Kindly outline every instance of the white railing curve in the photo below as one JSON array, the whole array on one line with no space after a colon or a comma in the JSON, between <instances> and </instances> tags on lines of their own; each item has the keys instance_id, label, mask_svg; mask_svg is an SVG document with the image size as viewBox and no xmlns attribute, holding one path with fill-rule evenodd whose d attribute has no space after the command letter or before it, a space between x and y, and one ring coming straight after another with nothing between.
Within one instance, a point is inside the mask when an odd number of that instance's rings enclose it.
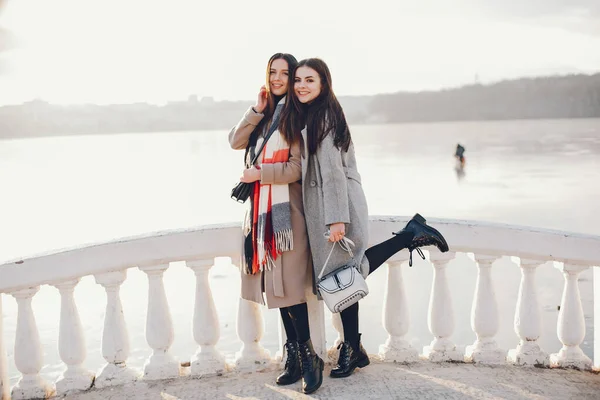
<instances>
[{"instance_id":1,"label":"white railing curve","mask_svg":"<svg viewBox=\"0 0 600 400\"><path fill-rule=\"evenodd\" d=\"M0 317L0 399L41 398L134 381L173 378L188 374L202 376L218 374L234 369L258 369L267 367L277 360L260 344L263 332L262 306L239 299L237 322L237 334L243 344L231 365L216 348L220 338L219 323L208 275L216 257L231 257L233 263L239 265L241 246L241 224L231 223L152 233L13 260L0 265L0 292L14 297L18 303L14 363L22 378L9 389L6 351ZM434 249L429 251L429 261L434 270L427 320L433 341L422 349L416 349L404 338L411 326L402 274L408 254L401 252L389 260L383 322L388 337L378 350L382 361L414 362L420 359L434 362L459 361L487 364L511 364L591 369L593 364L580 348L585 334L585 323L577 278L582 271L600 264L600 237L519 226L443 219L431 219L427 222L444 233L452 251L443 254ZM193 320L193 336L198 346L194 354L190 348L190 369L184 372L185 360L178 360L169 352L178 328L173 324L162 276L171 263L182 261L195 273L196 283ZM140 372L128 366L129 336L122 310L120 291L128 269L136 266L148 276L148 299L146 321L146 341L153 352ZM86 357L85 340L73 291L81 278L92 275L107 293L102 340L102 355L106 362L97 376L82 367ZM59 353L66 370L56 382L48 382L39 375L43 362L39 335L31 302L41 285L51 285L58 289L61 299L58 341ZM471 327L476 337L476 341L463 349L451 340L455 325L454 307L446 271L457 253L473 253L478 272L471 310ZM556 334L563 346L558 353L548 355L537 343L541 333L540 308L535 280L536 268L548 261L557 261L565 279ZM495 261L504 256L519 257L521 276L513 328L520 344L514 349L500 349L495 339L499 328L498 306L491 272ZM323 305L310 297L311 333L316 349L323 357L328 352L324 331ZM372 216L370 220L370 236L373 243L386 239L393 230L407 221L408 217ZM338 318L334 318L334 325L339 333L337 341L344 339ZM597 309L600 296L594 296Z\"/></svg>"}]
</instances>

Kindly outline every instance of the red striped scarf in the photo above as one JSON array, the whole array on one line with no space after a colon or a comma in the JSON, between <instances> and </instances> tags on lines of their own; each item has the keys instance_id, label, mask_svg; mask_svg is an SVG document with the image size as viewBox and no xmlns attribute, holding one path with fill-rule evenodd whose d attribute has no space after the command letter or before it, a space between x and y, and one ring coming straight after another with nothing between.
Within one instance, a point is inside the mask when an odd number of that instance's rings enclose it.
<instances>
[{"instance_id":1,"label":"red striped scarf","mask_svg":"<svg viewBox=\"0 0 600 400\"><path fill-rule=\"evenodd\" d=\"M275 266L275 261L282 252L293 250L293 240L291 220L291 212L289 200L289 189L288 184L262 184L258 180L255 184L253 199L252 232L253 236L254 256L251 270L253 275L265 268L270 269ZM259 169L262 164L271 164L289 161L289 146L284 137L279 131L274 131L265 146L262 155L259 159ZM256 146L260 146L260 141Z\"/></svg>"}]
</instances>

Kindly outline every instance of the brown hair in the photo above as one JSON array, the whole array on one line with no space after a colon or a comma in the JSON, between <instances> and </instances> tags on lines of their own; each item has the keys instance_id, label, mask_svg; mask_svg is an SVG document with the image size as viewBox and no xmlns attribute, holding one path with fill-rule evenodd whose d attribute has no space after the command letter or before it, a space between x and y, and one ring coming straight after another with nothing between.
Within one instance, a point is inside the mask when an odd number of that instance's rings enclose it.
<instances>
[{"instance_id":1,"label":"brown hair","mask_svg":"<svg viewBox=\"0 0 600 400\"><path fill-rule=\"evenodd\" d=\"M318 58L308 58L300 61L294 71L303 66L308 67L316 71L319 75L321 83L321 91L318 97L309 104L302 104L295 95L288 96L280 124L280 130L287 137L293 133L299 137L302 129L307 126L307 137L309 154L315 154L318 147L324 138L329 134L333 134L335 146L343 151L347 151L351 143L351 137L343 110L332 89L332 81L329 69L325 62ZM288 92L294 94L292 85ZM293 86L296 77L290 82Z\"/></svg>"}]
</instances>

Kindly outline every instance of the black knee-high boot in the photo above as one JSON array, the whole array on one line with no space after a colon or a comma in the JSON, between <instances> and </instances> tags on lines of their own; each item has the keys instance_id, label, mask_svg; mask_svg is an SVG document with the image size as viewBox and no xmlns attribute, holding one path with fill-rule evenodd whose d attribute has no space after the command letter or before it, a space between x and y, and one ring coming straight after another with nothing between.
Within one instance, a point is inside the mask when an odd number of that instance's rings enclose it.
<instances>
[{"instance_id":1,"label":"black knee-high boot","mask_svg":"<svg viewBox=\"0 0 600 400\"><path fill-rule=\"evenodd\" d=\"M370 361L367 353L360 341L359 324L359 303L357 302L340 313L344 331L344 342L340 344L339 351L338 364L330 371L330 377L335 378L341 378L351 375L355 368L363 368L370 364Z\"/></svg>"},{"instance_id":2,"label":"black knee-high boot","mask_svg":"<svg viewBox=\"0 0 600 400\"><path fill-rule=\"evenodd\" d=\"M276 379L276 383L279 385L287 385L292 384L301 379L302 375L298 346L297 334L288 307L280 308L280 312L287 338L285 345L286 355L286 360L284 370Z\"/></svg>"},{"instance_id":3,"label":"black knee-high boot","mask_svg":"<svg viewBox=\"0 0 600 400\"><path fill-rule=\"evenodd\" d=\"M414 236L413 232L401 232L385 241L371 247L365 251L365 255L369 261L369 275L376 270L392 256L403 249L408 248Z\"/></svg>"},{"instance_id":4,"label":"black knee-high boot","mask_svg":"<svg viewBox=\"0 0 600 400\"><path fill-rule=\"evenodd\" d=\"M309 321L308 314L307 303L301 303L299 304L287 307L290 316L295 330L296 337L299 342L305 342L310 339Z\"/></svg>"},{"instance_id":5,"label":"black knee-high boot","mask_svg":"<svg viewBox=\"0 0 600 400\"><path fill-rule=\"evenodd\" d=\"M409 262L409 266L412 266L412 251L416 249L420 256L425 259L420 247L432 245L436 246L441 252L447 252L449 249L447 242L441 233L427 224L425 219L421 215L416 213L403 229L397 232L393 233L395 236L385 241L366 250L365 255L369 261L370 267L370 274L374 271L393 255L404 248L408 248L410 252Z\"/></svg>"},{"instance_id":6,"label":"black knee-high boot","mask_svg":"<svg viewBox=\"0 0 600 400\"><path fill-rule=\"evenodd\" d=\"M302 373L302 382L303 393L308 394L315 392L322 384L323 378L324 361L315 353L311 340L309 339L308 341L299 343L299 352L301 361Z\"/></svg>"},{"instance_id":7,"label":"black knee-high boot","mask_svg":"<svg viewBox=\"0 0 600 400\"><path fill-rule=\"evenodd\" d=\"M288 307L289 312L293 322L298 340L298 351L300 359L302 374L302 382L303 392L307 394L315 392L321 386L323 378L324 361L315 353L310 336L308 310L305 302L300 304Z\"/></svg>"}]
</instances>

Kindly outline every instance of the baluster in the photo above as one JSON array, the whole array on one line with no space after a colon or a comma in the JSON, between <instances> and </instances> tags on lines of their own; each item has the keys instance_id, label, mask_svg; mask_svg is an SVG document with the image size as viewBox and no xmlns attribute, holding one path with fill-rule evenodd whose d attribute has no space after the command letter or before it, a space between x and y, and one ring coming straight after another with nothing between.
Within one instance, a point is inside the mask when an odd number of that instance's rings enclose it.
<instances>
[{"instance_id":1,"label":"baluster","mask_svg":"<svg viewBox=\"0 0 600 400\"><path fill-rule=\"evenodd\" d=\"M2 293L0 293L0 400L8 400L10 392L10 385L8 377L7 360L7 355L4 343L3 322L2 299Z\"/></svg>"},{"instance_id":2,"label":"baluster","mask_svg":"<svg viewBox=\"0 0 600 400\"><path fill-rule=\"evenodd\" d=\"M263 369L272 363L270 352L263 347L260 342L262 338L264 329L264 320L262 316L262 306L252 301L245 300L240 297L238 303L238 307L236 321L236 332L239 338L242 342L242 347L235 355L235 363L238 370L258 370ZM241 271L241 259L238 257L231 257L232 263ZM285 356L282 351L282 358Z\"/></svg>"},{"instance_id":3,"label":"baluster","mask_svg":"<svg viewBox=\"0 0 600 400\"><path fill-rule=\"evenodd\" d=\"M238 369L243 370L254 370L263 369L271 363L270 352L263 347L260 343L263 335L264 327L264 322L261 310L261 305L257 303L240 298L238 305L237 323L236 332L243 344L239 352L236 352L235 362Z\"/></svg>"},{"instance_id":4,"label":"baluster","mask_svg":"<svg viewBox=\"0 0 600 400\"><path fill-rule=\"evenodd\" d=\"M511 363L520 365L541 366L549 366L549 355L541 349L538 342L541 331L541 312L537 297L537 288L535 279L537 267L543 264L544 261L521 259L520 263L521 273L521 279L514 321L514 328L516 333L520 339L520 343L516 348L509 351L507 359Z\"/></svg>"},{"instance_id":5,"label":"baluster","mask_svg":"<svg viewBox=\"0 0 600 400\"><path fill-rule=\"evenodd\" d=\"M20 290L10 293L16 300L18 305L18 309L14 356L15 365L22 375L21 379L17 383L12 389L11 395L13 399L47 398L55 395L55 388L54 384L42 379L39 373L43 365L43 357L39 334L31 304L33 296L38 292L39 286L29 288Z\"/></svg>"},{"instance_id":6,"label":"baluster","mask_svg":"<svg viewBox=\"0 0 600 400\"><path fill-rule=\"evenodd\" d=\"M95 387L99 388L126 383L136 380L139 376L138 372L126 366L126 361L129 355L129 339L125 320L119 293L121 284L126 280L127 270L122 270L94 275L96 283L102 285L106 291L107 299L102 339L102 355L107 362L102 369L95 381Z\"/></svg>"},{"instance_id":7,"label":"baluster","mask_svg":"<svg viewBox=\"0 0 600 400\"><path fill-rule=\"evenodd\" d=\"M338 335L334 342L333 346L329 348L327 352L327 356L332 363L337 363L339 354L338 348L339 344L343 342L344 340L343 325L341 319L341 313L332 313L332 324L335 330L337 331Z\"/></svg>"},{"instance_id":8,"label":"baluster","mask_svg":"<svg viewBox=\"0 0 600 400\"><path fill-rule=\"evenodd\" d=\"M94 374L83 367L82 365L86 357L86 346L82 327L77 306L74 299L74 291L75 287L79 282L79 278L59 283L52 285L58 289L61 296L61 304L59 338L59 354L62 361L66 364L67 368L59 378L56 383L57 390L60 395L66 394L80 390L86 390L90 388L94 380Z\"/></svg>"},{"instance_id":9,"label":"baluster","mask_svg":"<svg viewBox=\"0 0 600 400\"><path fill-rule=\"evenodd\" d=\"M191 375L200 376L215 375L227 369L224 358L215 347L220 337L220 331L218 317L211 289L209 283L209 279L208 274L214 263L213 259L201 260L186 261L186 265L194 271L196 278L196 287L193 322L193 335L196 342L199 346L191 361Z\"/></svg>"},{"instance_id":10,"label":"baluster","mask_svg":"<svg viewBox=\"0 0 600 400\"><path fill-rule=\"evenodd\" d=\"M454 315L448 282L446 275L446 268L449 261L455 257L455 252L450 252L442 253L435 249L429 250L430 260L433 266L434 270L433 282L430 297L428 316L428 327L434 338L430 345L423 348L423 355L432 362L455 361L463 361L463 356L456 350L456 346L450 338L454 330Z\"/></svg>"},{"instance_id":11,"label":"baluster","mask_svg":"<svg viewBox=\"0 0 600 400\"><path fill-rule=\"evenodd\" d=\"M583 342L585 335L585 323L579 288L578 279L580 273L590 267L589 266L566 263L558 267L563 273L565 282L557 324L557 331L558 337L563 346L558 353L551 354L550 359L552 367L572 367L580 369L591 369L592 365L590 358L585 355L579 346Z\"/></svg>"},{"instance_id":12,"label":"baluster","mask_svg":"<svg viewBox=\"0 0 600 400\"><path fill-rule=\"evenodd\" d=\"M593 301L594 303L593 310L594 308L594 313L593 317L596 324L600 323L600 265L596 265L593 269L592 273L593 275L593 288L595 292ZM600 328L595 327L593 336L594 335L593 339L594 345L594 360L593 370L596 372L600 372Z\"/></svg>"},{"instance_id":13,"label":"baluster","mask_svg":"<svg viewBox=\"0 0 600 400\"><path fill-rule=\"evenodd\" d=\"M418 360L418 351L412 347L408 341L404 338L408 331L410 326L410 315L408 310L407 299L403 281L401 265L409 258L407 253L401 253L402 258L397 257L388 262L388 276L386 289L384 298L383 325L385 329L388 333L388 337L385 344L380 345L379 352L382 361L399 362L404 363L413 362Z\"/></svg>"},{"instance_id":14,"label":"baluster","mask_svg":"<svg viewBox=\"0 0 600 400\"><path fill-rule=\"evenodd\" d=\"M465 356L465 361L470 362L489 364L501 364L505 362L506 356L504 351L498 348L495 337L499 327L499 315L495 292L491 274L492 263L499 257L495 256L479 255L475 254L475 258L478 269L477 279L471 314L471 326L477 338L474 344L466 347Z\"/></svg>"},{"instance_id":15,"label":"baluster","mask_svg":"<svg viewBox=\"0 0 600 400\"><path fill-rule=\"evenodd\" d=\"M279 322L278 327L279 348L274 357L276 362L281 363L280 367L284 368L283 367L287 354L286 350L284 346L287 340L287 335L285 331L285 327L282 320L281 316L279 316L278 321Z\"/></svg>"},{"instance_id":16,"label":"baluster","mask_svg":"<svg viewBox=\"0 0 600 400\"><path fill-rule=\"evenodd\" d=\"M319 301L316 295L312 293L312 288L306 288L306 297L309 320L309 324L311 339L316 354L317 354L324 359L327 355L325 323L325 307L323 301Z\"/></svg>"},{"instance_id":17,"label":"baluster","mask_svg":"<svg viewBox=\"0 0 600 400\"><path fill-rule=\"evenodd\" d=\"M164 271L170 266L167 264L152 266L139 266L138 268L148 276L148 300L146 324L146 338L148 345L152 348L153 352L143 367L145 379L160 379L178 377L180 374L180 365L177 360L169 351L174 339L174 331L171 314L164 287L163 278Z\"/></svg>"}]
</instances>

